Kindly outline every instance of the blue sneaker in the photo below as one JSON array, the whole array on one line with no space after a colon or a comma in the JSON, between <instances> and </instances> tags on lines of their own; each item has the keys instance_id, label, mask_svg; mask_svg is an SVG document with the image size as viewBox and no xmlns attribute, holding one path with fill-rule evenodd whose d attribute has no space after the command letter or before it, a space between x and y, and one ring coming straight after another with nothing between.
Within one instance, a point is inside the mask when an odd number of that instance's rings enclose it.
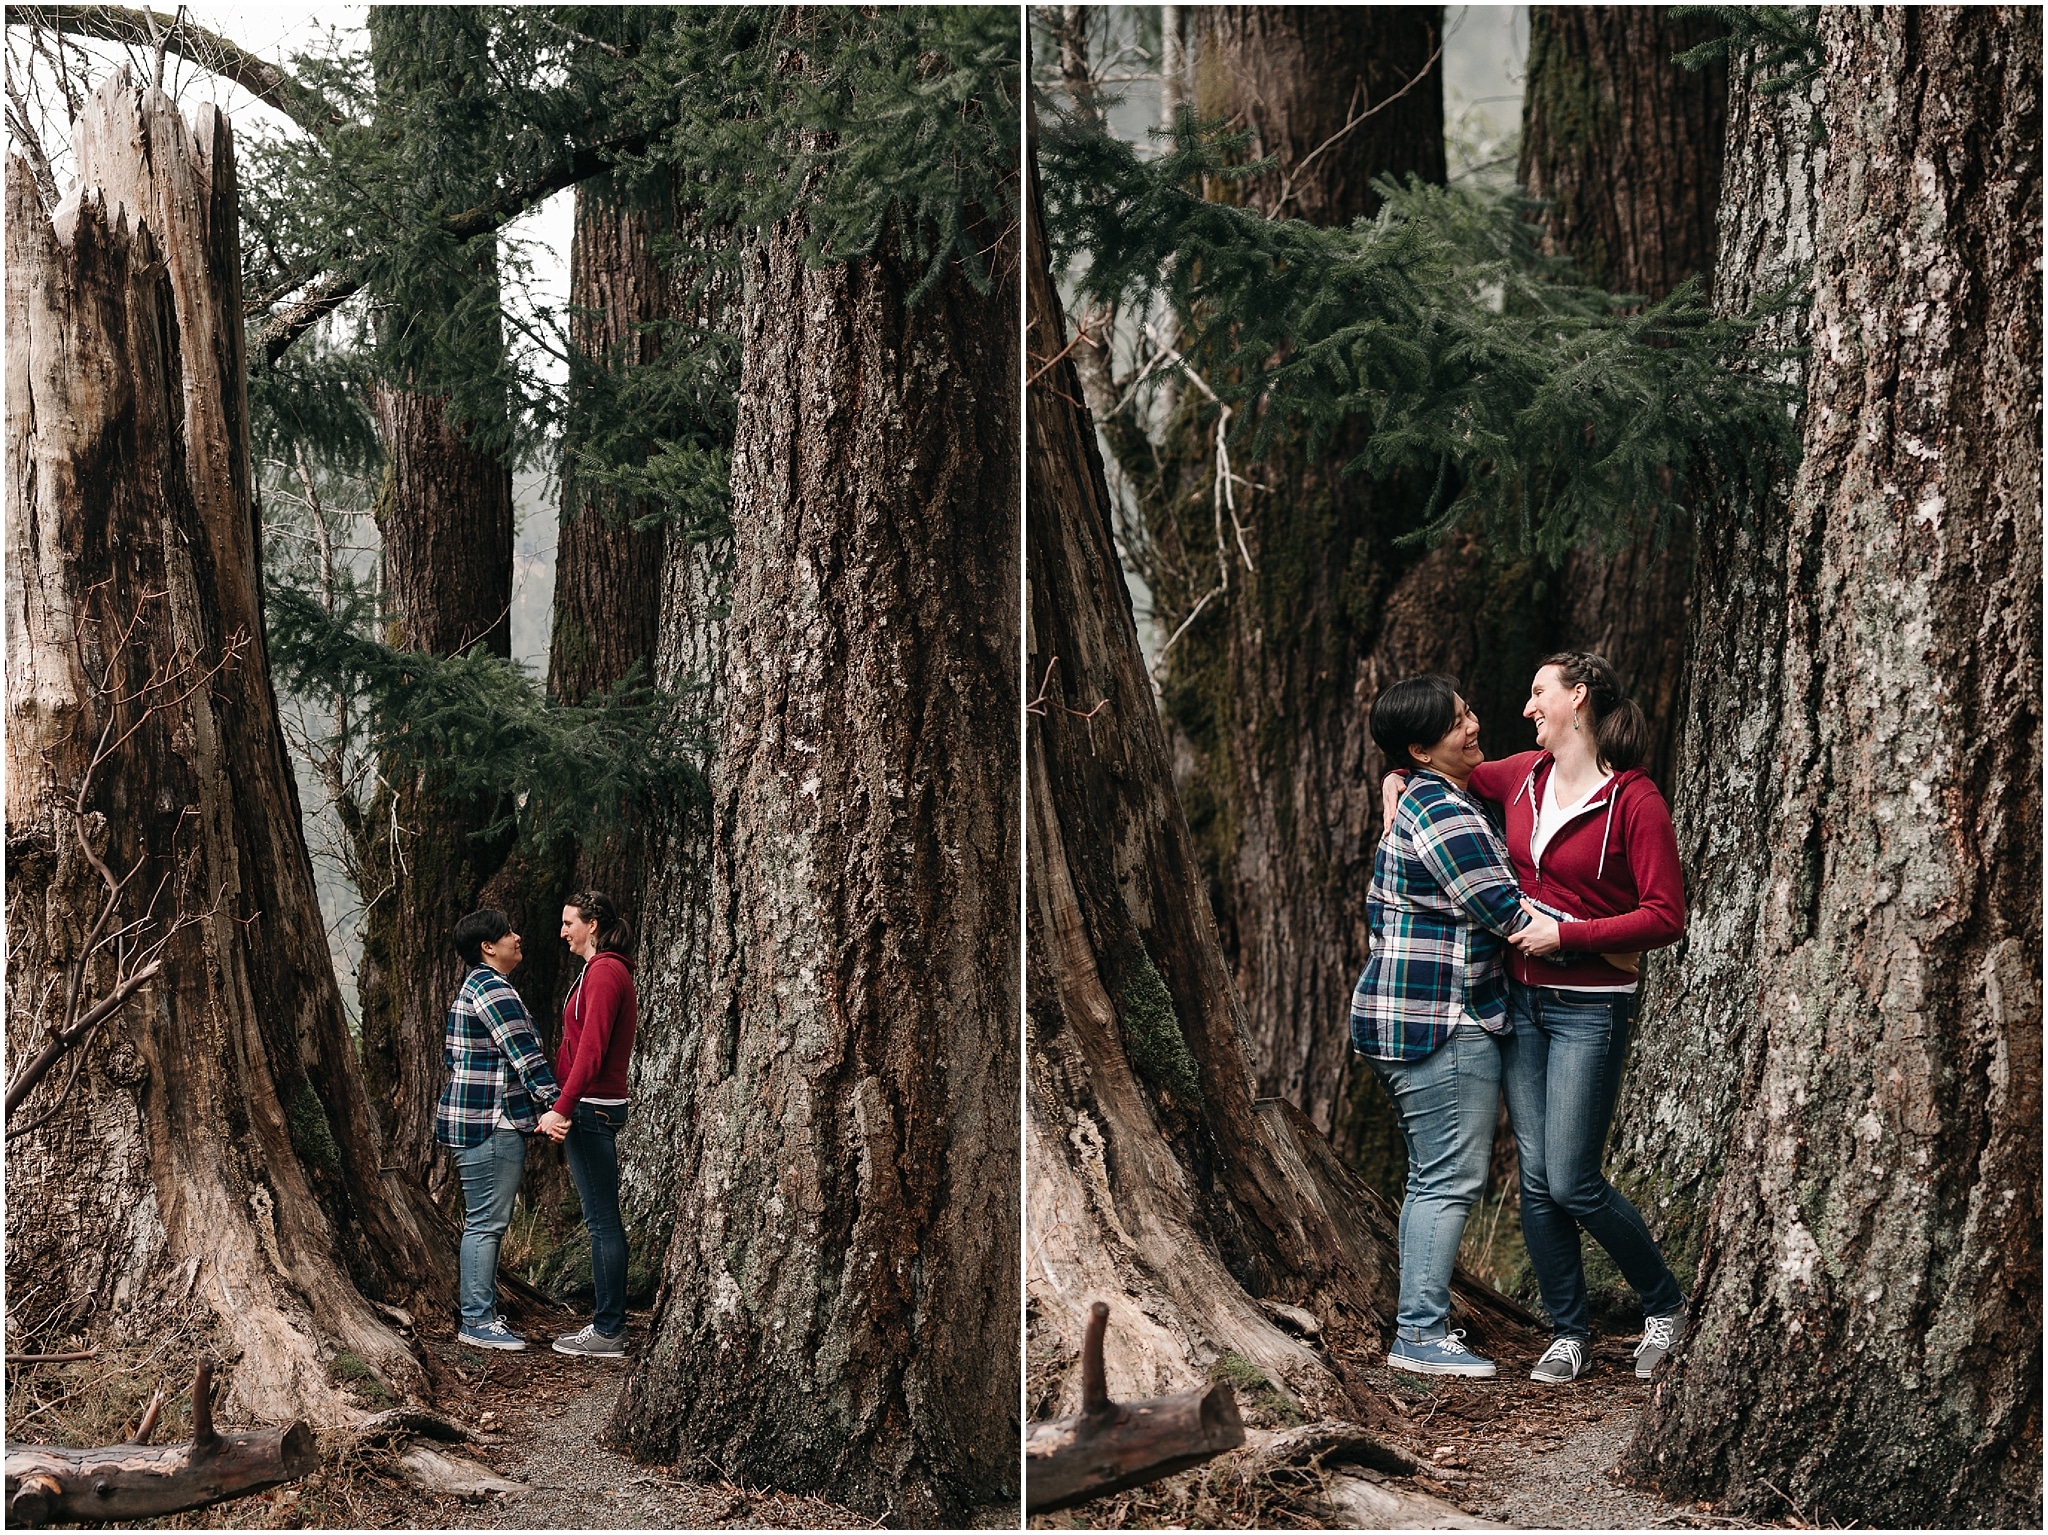
<instances>
[{"instance_id":1,"label":"blue sneaker","mask_svg":"<svg viewBox=\"0 0 2048 1535\"><path fill-rule=\"evenodd\" d=\"M1496 1372L1495 1363L1466 1349L1462 1342L1463 1330L1459 1329L1439 1338L1420 1341L1396 1339L1386 1360L1389 1367L1418 1374L1492 1378Z\"/></svg>"},{"instance_id":2,"label":"blue sneaker","mask_svg":"<svg viewBox=\"0 0 2048 1535\"><path fill-rule=\"evenodd\" d=\"M529 1346L526 1340L510 1330L501 1319L495 1318L479 1327L464 1325L458 1335L459 1342L474 1347L515 1351L525 1350Z\"/></svg>"}]
</instances>

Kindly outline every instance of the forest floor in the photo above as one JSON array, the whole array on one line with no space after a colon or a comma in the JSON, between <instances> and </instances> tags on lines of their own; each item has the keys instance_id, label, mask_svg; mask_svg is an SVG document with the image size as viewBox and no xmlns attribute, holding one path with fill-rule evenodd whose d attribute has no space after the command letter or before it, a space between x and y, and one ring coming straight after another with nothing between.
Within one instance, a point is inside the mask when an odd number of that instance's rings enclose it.
<instances>
[{"instance_id":1,"label":"forest floor","mask_svg":"<svg viewBox=\"0 0 2048 1535\"><path fill-rule=\"evenodd\" d=\"M1492 1380L1418 1377L1391 1371L1380 1360L1347 1360L1349 1373L1362 1378L1389 1408L1373 1425L1373 1438L1419 1468L1411 1475L1393 1475L1354 1464L1275 1463L1285 1421L1254 1404L1246 1404L1247 1445L1202 1467L1126 1493L1029 1521L1036 1528L1355 1528L1363 1521L1344 1507L1344 1484L1359 1479L1416 1499L1417 1527L1444 1522L1428 1518L1429 1499L1445 1519L1463 1515L1470 1524L1541 1529L1668 1529L1804 1528L1796 1519L1766 1524L1720 1514L1708 1505L1676 1505L1621 1481L1615 1469L1645 1406L1651 1383L1635 1379L1632 1336L1607 1336L1595 1341L1593 1371L1568 1386L1544 1386L1527 1379L1544 1340L1494 1349L1499 1372Z\"/></svg>"},{"instance_id":2,"label":"forest floor","mask_svg":"<svg viewBox=\"0 0 2048 1535\"><path fill-rule=\"evenodd\" d=\"M737 1484L711 1467L644 1465L599 1443L633 1359L600 1360L559 1355L548 1346L553 1336L579 1328L589 1316L525 1306L512 1319L533 1346L522 1352L480 1350L457 1343L454 1322L422 1319L418 1335L436 1390L435 1412L474 1433L467 1443L423 1443L449 1466L512 1485L496 1491L432 1492L419 1487L401 1460L402 1446L322 1433L320 1466L305 1479L270 1491L135 1526L190 1529L855 1529L884 1527L879 1518L815 1497ZM53 1403L106 1398L91 1415L43 1413L24 1428L41 1443L116 1443L133 1423L150 1380L187 1380L193 1347L117 1364L111 1355L64 1369L95 1388L89 1393L50 1372L43 1392ZM183 1399L173 1393L154 1443L175 1442L190 1431ZM1019 1513L1014 1502L970 1521L976 1527L1015 1529ZM650 1315L629 1313L629 1349L645 1343ZM10 1391L10 1431L24 1399L33 1393ZM391 1405L387 1393L362 1403L370 1411Z\"/></svg>"}]
</instances>

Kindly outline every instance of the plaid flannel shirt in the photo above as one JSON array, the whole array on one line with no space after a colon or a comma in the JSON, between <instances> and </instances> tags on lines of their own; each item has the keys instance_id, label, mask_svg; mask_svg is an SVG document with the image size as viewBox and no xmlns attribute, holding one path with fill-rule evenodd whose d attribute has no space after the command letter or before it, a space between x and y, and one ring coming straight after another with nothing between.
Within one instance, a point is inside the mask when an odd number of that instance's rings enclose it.
<instances>
[{"instance_id":1,"label":"plaid flannel shirt","mask_svg":"<svg viewBox=\"0 0 2048 1535\"><path fill-rule=\"evenodd\" d=\"M1505 844L1478 801L1433 772L1417 771L1377 852L1367 904L1371 951L1353 994L1350 1019L1353 1049L1381 1060L1418 1060L1439 1048L1466 1014L1494 1033L1506 1032L1507 977L1503 939L1527 924Z\"/></svg>"},{"instance_id":2,"label":"plaid flannel shirt","mask_svg":"<svg viewBox=\"0 0 2048 1535\"><path fill-rule=\"evenodd\" d=\"M493 1133L500 1106L516 1127L527 1134L537 1131L539 1109L552 1103L559 1091L532 1020L515 988L492 968L480 965L470 971L452 1004L445 1029L444 1062L450 1074L437 1108L436 1140L460 1149L481 1144Z\"/></svg>"}]
</instances>

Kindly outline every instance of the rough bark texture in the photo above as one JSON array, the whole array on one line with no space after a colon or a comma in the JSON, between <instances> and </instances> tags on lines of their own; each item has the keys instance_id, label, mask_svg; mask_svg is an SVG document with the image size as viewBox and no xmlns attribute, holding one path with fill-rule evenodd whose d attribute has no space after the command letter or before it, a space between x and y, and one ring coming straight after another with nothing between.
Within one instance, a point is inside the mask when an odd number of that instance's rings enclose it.
<instances>
[{"instance_id":1,"label":"rough bark texture","mask_svg":"<svg viewBox=\"0 0 2048 1535\"><path fill-rule=\"evenodd\" d=\"M1348 1092L1347 997L1367 949L1364 903L1377 824L1378 755L1365 731L1365 708L1378 688L1409 670L1457 670L1466 680L1496 752L1523 696L1500 687L1544 648L1526 566L1501 563L1477 541L1459 538L1431 552L1395 549L1393 540L1413 527L1429 489L1339 474L1362 444L1358 427L1312 457L1300 441L1277 442L1259 464L1238 467L1258 488L1238 490L1247 559L1231 553L1227 585L1167 654L1162 685L1180 787L1245 1013L1245 1037L1259 1093L1289 1097L1354 1150L1386 1139L1392 1115L1372 1082ZM1201 112L1240 120L1279 167L1241 191L1253 207L1322 223L1346 223L1377 208L1368 182L1380 173L1444 177L1438 11L1425 8L1226 7L1197 13L1204 31L1195 84ZM1106 423L1121 464L1140 486L1160 563L1147 574L1163 629L1171 634L1220 581L1210 507L1216 411L1190 388L1156 451L1126 417ZM1453 590L1472 621L1456 636L1402 617Z\"/></svg>"},{"instance_id":2,"label":"rough bark texture","mask_svg":"<svg viewBox=\"0 0 2048 1535\"><path fill-rule=\"evenodd\" d=\"M663 531L630 526L651 509L577 482L572 475L566 485L558 550L548 677L550 697L576 704L621 682L636 664L651 678L658 635L664 547ZM668 227L667 209L624 192L608 177L578 185L570 266L571 342L593 366L634 366L654 362L659 340L641 327L670 316L672 282L656 258L654 242ZM629 917L639 912L644 850L640 838L628 836L579 845L574 883L604 890Z\"/></svg>"},{"instance_id":3,"label":"rough bark texture","mask_svg":"<svg viewBox=\"0 0 2048 1535\"><path fill-rule=\"evenodd\" d=\"M505 863L511 839L474 836L494 820L496 806L457 802L438 791L433 770L390 763L388 784L368 814L362 864L370 872L359 979L363 1058L384 1123L390 1160L438 1191L449 1189L450 1168L433 1142L435 1107L443 1081L442 1048L448 1007L467 969L447 937L456 919L482 905L485 886ZM376 511L392 617L388 640L398 647L449 656L479 645L495 654L509 656L513 518L510 470L504 463L472 449L446 420L439 397L379 385L372 394L388 471ZM543 908L522 916L529 949L557 946L553 911Z\"/></svg>"},{"instance_id":4,"label":"rough bark texture","mask_svg":"<svg viewBox=\"0 0 2048 1535\"><path fill-rule=\"evenodd\" d=\"M703 1457L740 1477L818 1491L905 1522L932 1523L1017 1495L1017 1009L1016 596L1019 586L1015 247L991 240L999 282L979 295L956 272L907 309L914 272L889 255L810 270L794 224L781 226L748 259L740 409L733 473L736 543L713 798L712 997L703 1031L682 1044L693 1095L684 1178L652 1341L613 1418L613 1432L638 1455Z\"/></svg>"},{"instance_id":5,"label":"rough bark texture","mask_svg":"<svg viewBox=\"0 0 2048 1535\"><path fill-rule=\"evenodd\" d=\"M1730 184L1759 190L1753 211L1812 228L1815 260L1803 463L1783 509L1716 529L1703 552L1680 839L1701 895L1687 969L1660 994L1640 1055L1670 1053L1631 1093L1667 1170L1723 1164L1705 1216L1693 1335L1655 1391L1632 1457L1673 1495L1719 1497L1724 1509L1900 1525L2036 1526L2041 1518L2040 1401L2040 27L2037 13L2015 9L1823 11L1825 167L1799 161L1806 125L1795 101L1777 139L1751 124L1772 114L1745 84L1731 137ZM1764 236L1742 212L1725 219L1721 271L1742 271L1749 250L1796 243L1784 224Z\"/></svg>"},{"instance_id":6,"label":"rough bark texture","mask_svg":"<svg viewBox=\"0 0 2048 1535\"><path fill-rule=\"evenodd\" d=\"M1756 995L1751 953L1757 940L1755 899L1771 850L1761 828L1773 801L1782 662L1795 595L1785 582L1790 526L1783 491L1719 505L1700 521L1688 642L1689 674L1703 683L1687 687L1670 795L1688 893L1689 934L1681 946L1645 958L1639 1028L1610 1143L1611 1174L1646 1212L1680 1281L1690 1285L1698 1261L1700 1234L1755 1039L1748 1026ZM1825 82L1795 93L1763 96L1744 75L1731 86L1714 308L1725 314L1744 312L1760 295L1809 280L1827 150L1810 132ZM1808 343L1807 309L1798 305L1775 320L1757 337L1760 348L1800 349ZM1795 360L1775 365L1787 381L1803 386L1804 368Z\"/></svg>"},{"instance_id":7,"label":"rough bark texture","mask_svg":"<svg viewBox=\"0 0 2048 1535\"><path fill-rule=\"evenodd\" d=\"M68 1108L7 1149L9 1302L15 1325L152 1328L168 1309L208 1307L235 1363L226 1401L238 1415L336 1422L350 1410L326 1371L334 1350L355 1352L401 1390L424 1389L418 1366L357 1288L397 1301L418 1287L451 1292L447 1256L424 1236L417 1190L381 1171L381 1148L333 975L265 656L249 463L233 153L226 121L205 106L189 130L161 92L130 90L125 72L109 77L79 120L79 197L47 220L24 166L8 166L8 1056L19 1063L83 939L98 887L58 802L76 794L104 730L114 752L92 778L86 808L97 856L136 877L122 897L125 921L176 910L201 918L172 937L161 976L90 1043ZM149 687L148 679L202 678L240 638L237 656L201 687ZM61 1090L62 1067L22 1109Z\"/></svg>"},{"instance_id":8,"label":"rough bark texture","mask_svg":"<svg viewBox=\"0 0 2048 1535\"><path fill-rule=\"evenodd\" d=\"M1371 1197L1349 1202L1316 1172L1315 1131L1280 1104L1256 1105L1244 1047L1244 1022L1204 891L1195 842L1182 814L1116 548L1102 462L1069 357L1050 368L1029 396L1027 454L1030 481L1028 667L1036 689L1026 744L1028 795L1028 1409L1035 1418L1069 1415L1080 1406L1079 1359L1090 1304L1112 1302L1105 1360L1109 1394L1123 1400L1197 1389L1227 1356L1258 1370L1276 1392L1313 1410L1352 1418L1370 1410L1337 1355L1379 1345L1397 1299L1392 1216ZM1065 347L1059 299L1048 270L1033 196L1027 346L1035 369ZM1262 1301L1309 1309L1335 1354L1280 1328ZM1500 1324L1460 1293L1460 1321L1479 1335Z\"/></svg>"},{"instance_id":9,"label":"rough bark texture","mask_svg":"<svg viewBox=\"0 0 2048 1535\"><path fill-rule=\"evenodd\" d=\"M1689 278L1712 276L1727 98L1726 65L1687 71L1672 56L1712 35L1719 23L1705 17L1675 18L1663 7L1532 7L1519 179L1529 195L1549 203L1543 219L1550 248L1570 255L1588 279L1614 292L1661 299ZM1644 765L1659 785L1669 785L1686 668L1685 642L1693 528L1683 521L1663 530L1663 547L1646 538L1610 557L1583 551L1570 556L1560 574L1559 641L1595 651L1608 657L1650 720L1653 747Z\"/></svg>"}]
</instances>

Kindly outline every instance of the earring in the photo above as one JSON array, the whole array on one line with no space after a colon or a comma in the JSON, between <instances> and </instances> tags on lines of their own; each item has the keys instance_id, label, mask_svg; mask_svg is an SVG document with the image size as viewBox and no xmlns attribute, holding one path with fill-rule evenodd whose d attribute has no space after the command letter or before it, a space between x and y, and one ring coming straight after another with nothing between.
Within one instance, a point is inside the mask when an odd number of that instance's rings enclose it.
<instances>
[{"instance_id":1,"label":"earring","mask_svg":"<svg viewBox=\"0 0 2048 1535\"><path fill-rule=\"evenodd\" d=\"M1575 711L1573 719L1573 727L1575 732L1580 730L1580 726L1579 717Z\"/></svg>"}]
</instances>

